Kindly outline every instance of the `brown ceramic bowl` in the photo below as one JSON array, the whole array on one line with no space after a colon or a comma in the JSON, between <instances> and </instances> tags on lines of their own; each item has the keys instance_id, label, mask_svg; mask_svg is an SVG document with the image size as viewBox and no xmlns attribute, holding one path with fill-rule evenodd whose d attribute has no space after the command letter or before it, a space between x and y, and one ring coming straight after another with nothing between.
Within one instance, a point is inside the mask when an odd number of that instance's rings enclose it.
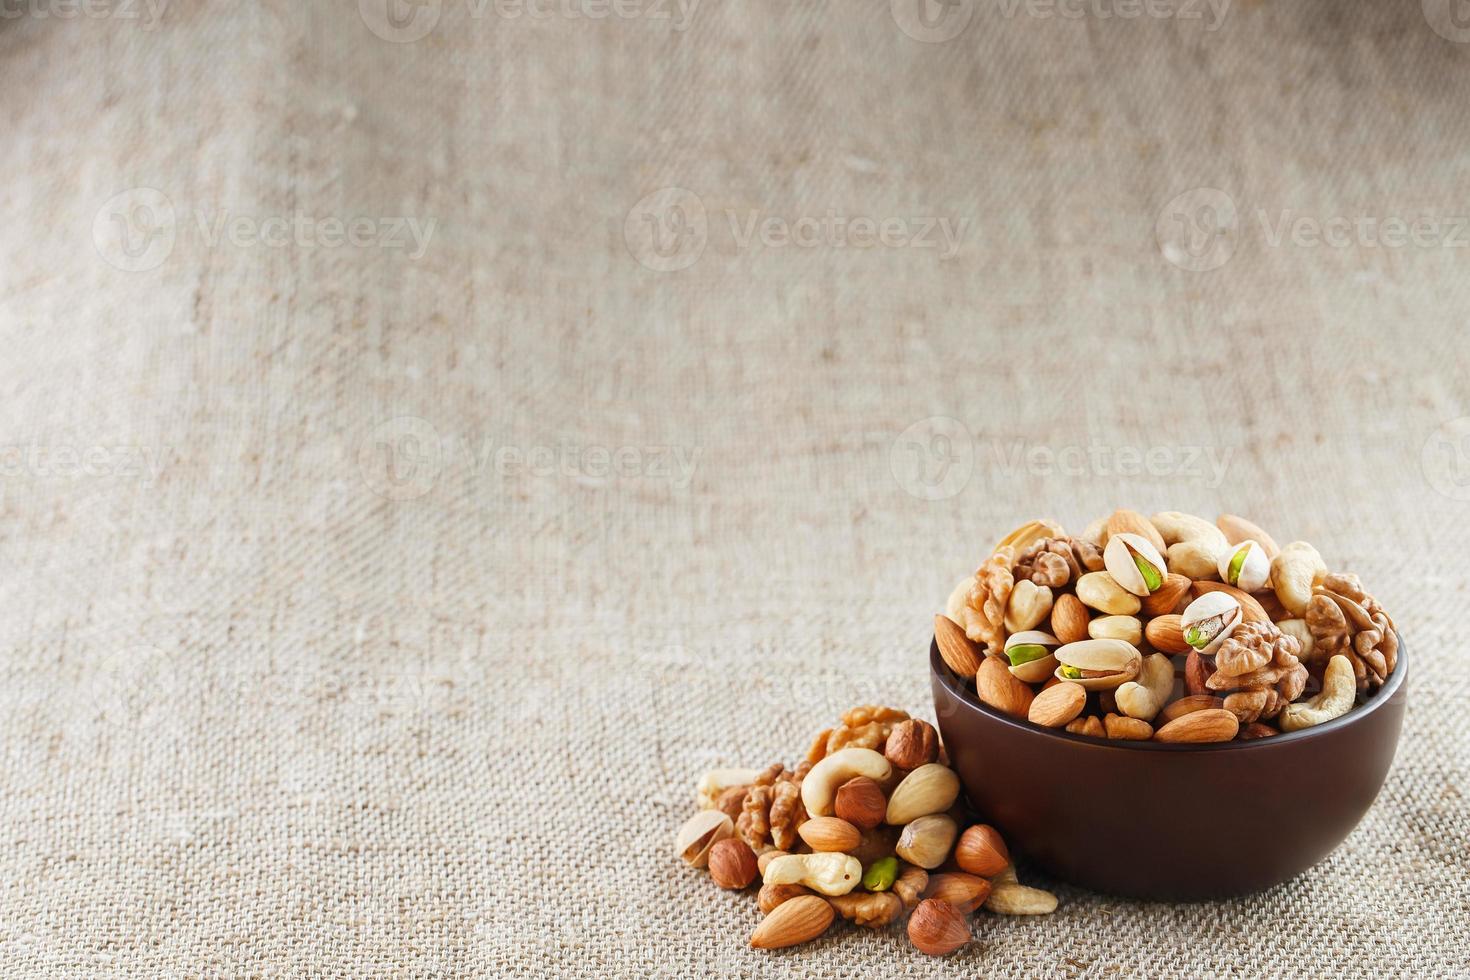
<instances>
[{"instance_id":1,"label":"brown ceramic bowl","mask_svg":"<svg viewBox=\"0 0 1470 980\"><path fill-rule=\"evenodd\" d=\"M1058 878L1099 892L1155 900L1200 900L1254 892L1284 882L1322 860L1352 831L1376 797L1394 757L1406 703L1406 655L1401 646L1395 670L1381 690L1345 716L1307 730L1252 741L1205 745L1099 741L1048 729L1003 714L977 701L973 683L951 672L931 642L930 661L937 721L950 758L973 808L1027 858Z\"/></svg>"}]
</instances>

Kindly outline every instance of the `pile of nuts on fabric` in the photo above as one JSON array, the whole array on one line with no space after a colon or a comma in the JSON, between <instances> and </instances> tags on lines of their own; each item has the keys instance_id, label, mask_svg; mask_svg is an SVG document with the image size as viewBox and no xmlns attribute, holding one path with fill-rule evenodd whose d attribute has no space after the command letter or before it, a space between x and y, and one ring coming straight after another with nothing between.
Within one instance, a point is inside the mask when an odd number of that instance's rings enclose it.
<instances>
[{"instance_id":1,"label":"pile of nuts on fabric","mask_svg":"<svg viewBox=\"0 0 1470 980\"><path fill-rule=\"evenodd\" d=\"M1280 548L1265 531L1239 516L1221 515L1215 523L1178 511L1145 516L1121 509L1072 537L1051 521L1031 521L1005 537L975 573L960 582L935 622L937 648L952 671L975 681L978 698L994 708L1049 728L1102 739L1197 743L1261 738L1307 728L1341 716L1384 683L1396 666L1399 644L1393 621L1353 574L1331 573L1315 548L1301 540Z\"/></svg>"},{"instance_id":2,"label":"pile of nuts on fabric","mask_svg":"<svg viewBox=\"0 0 1470 980\"><path fill-rule=\"evenodd\" d=\"M797 945L823 935L838 915L864 928L879 929L907 918L907 937L923 953L944 956L972 938L966 916L980 908L1006 915L1048 914L1057 907L1054 894L1019 884L1005 844L993 827L969 825L957 802L961 788L932 726L897 709L865 705L845 712L839 725L820 732L804 760L792 770L778 764L763 770L720 769L704 774L697 787L699 811L677 832L676 852L689 866L707 868L716 885L741 890L761 878L757 903L764 917L749 939L752 947L766 949Z\"/></svg>"}]
</instances>

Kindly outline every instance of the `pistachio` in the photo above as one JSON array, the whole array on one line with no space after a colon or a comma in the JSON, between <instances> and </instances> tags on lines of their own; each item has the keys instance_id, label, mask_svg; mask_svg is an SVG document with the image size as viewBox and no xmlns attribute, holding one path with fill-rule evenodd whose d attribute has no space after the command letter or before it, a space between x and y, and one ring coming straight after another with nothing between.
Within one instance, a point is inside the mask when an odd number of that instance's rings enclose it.
<instances>
[{"instance_id":1,"label":"pistachio","mask_svg":"<svg viewBox=\"0 0 1470 980\"><path fill-rule=\"evenodd\" d=\"M728 816L719 810L700 810L686 822L677 833L675 845L676 853L689 865L698 868L707 866L710 851L715 844L734 835L734 824Z\"/></svg>"},{"instance_id":2,"label":"pistachio","mask_svg":"<svg viewBox=\"0 0 1470 980\"><path fill-rule=\"evenodd\" d=\"M1048 586L1039 586L1026 578L1015 583L1009 597L1004 617L1004 624L1007 632L1021 632L1031 630L1044 621L1050 613L1053 603L1053 592Z\"/></svg>"},{"instance_id":3,"label":"pistachio","mask_svg":"<svg viewBox=\"0 0 1470 980\"><path fill-rule=\"evenodd\" d=\"M1189 604L1181 616L1181 626L1185 642L1195 651L1203 655L1212 655L1243 619L1241 603L1226 592L1211 591L1204 594Z\"/></svg>"},{"instance_id":4,"label":"pistachio","mask_svg":"<svg viewBox=\"0 0 1470 980\"><path fill-rule=\"evenodd\" d=\"M1078 684L1087 690L1110 690L1137 677L1141 669L1142 655L1138 649L1126 641L1114 639L1096 639L1063 645L1054 654L1060 665L1055 674L1058 679Z\"/></svg>"},{"instance_id":5,"label":"pistachio","mask_svg":"<svg viewBox=\"0 0 1470 980\"><path fill-rule=\"evenodd\" d=\"M923 869L931 869L940 865L947 857L958 833L958 827L954 819L945 814L931 814L919 818L906 825L895 848L899 857Z\"/></svg>"},{"instance_id":6,"label":"pistachio","mask_svg":"<svg viewBox=\"0 0 1470 980\"><path fill-rule=\"evenodd\" d=\"M1054 649L1061 645L1059 640L1051 634L1036 629L1011 634L1005 645L1005 653L1010 663L1010 674L1027 683L1040 683L1053 674L1057 664L1053 655Z\"/></svg>"},{"instance_id":7,"label":"pistachio","mask_svg":"<svg viewBox=\"0 0 1470 980\"><path fill-rule=\"evenodd\" d=\"M1263 546L1253 540L1248 540L1221 553L1218 568L1221 580L1248 593L1259 591L1265 587L1270 575L1271 562Z\"/></svg>"},{"instance_id":8,"label":"pistachio","mask_svg":"<svg viewBox=\"0 0 1470 980\"><path fill-rule=\"evenodd\" d=\"M1076 595L1087 606L1109 615L1133 615L1139 612L1141 605L1140 598L1125 589L1106 571L1084 573L1076 582Z\"/></svg>"},{"instance_id":9,"label":"pistachio","mask_svg":"<svg viewBox=\"0 0 1470 980\"><path fill-rule=\"evenodd\" d=\"M886 810L885 822L892 825L906 825L920 817L947 810L954 802L959 794L960 786L957 776L947 767L934 762L915 769L906 776L891 793Z\"/></svg>"},{"instance_id":10,"label":"pistachio","mask_svg":"<svg viewBox=\"0 0 1470 980\"><path fill-rule=\"evenodd\" d=\"M873 863L864 871L861 882L863 887L871 892L882 892L891 888L896 878L898 869L898 859L893 856L888 856Z\"/></svg>"},{"instance_id":11,"label":"pistachio","mask_svg":"<svg viewBox=\"0 0 1470 980\"><path fill-rule=\"evenodd\" d=\"M1048 538L1062 537L1065 533L1060 525L1050 520L1029 521L1018 527L1002 538L993 551L1008 547L1018 554L1035 542Z\"/></svg>"},{"instance_id":12,"label":"pistachio","mask_svg":"<svg viewBox=\"0 0 1470 980\"><path fill-rule=\"evenodd\" d=\"M1148 596L1162 586L1169 571L1164 558L1150 541L1140 534L1117 533L1111 536L1104 552L1104 567L1117 583L1129 592L1138 596Z\"/></svg>"},{"instance_id":13,"label":"pistachio","mask_svg":"<svg viewBox=\"0 0 1470 980\"><path fill-rule=\"evenodd\" d=\"M1216 524L1230 544L1241 544L1248 540L1254 540L1260 543L1269 558L1273 559L1280 552L1280 548L1272 537L1260 527L1247 519L1234 515L1222 514L1217 517Z\"/></svg>"},{"instance_id":14,"label":"pistachio","mask_svg":"<svg viewBox=\"0 0 1470 980\"><path fill-rule=\"evenodd\" d=\"M1143 627L1141 621L1133 616L1103 616L1091 620L1088 625L1089 636L1094 639L1114 639L1123 640L1136 646L1143 640Z\"/></svg>"}]
</instances>

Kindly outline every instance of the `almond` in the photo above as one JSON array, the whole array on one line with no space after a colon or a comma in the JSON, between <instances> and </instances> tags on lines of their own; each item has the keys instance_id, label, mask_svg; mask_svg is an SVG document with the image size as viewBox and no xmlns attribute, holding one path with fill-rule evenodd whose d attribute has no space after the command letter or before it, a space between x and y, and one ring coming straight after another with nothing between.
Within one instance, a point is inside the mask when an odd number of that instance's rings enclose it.
<instances>
[{"instance_id":1,"label":"almond","mask_svg":"<svg viewBox=\"0 0 1470 980\"><path fill-rule=\"evenodd\" d=\"M1239 722L1234 714L1223 709L1212 708L1192 712L1179 717L1160 728L1154 735L1155 740L1174 743L1207 743L1228 741L1234 738L1239 729Z\"/></svg>"},{"instance_id":2,"label":"almond","mask_svg":"<svg viewBox=\"0 0 1470 980\"><path fill-rule=\"evenodd\" d=\"M1144 634L1149 644L1162 653L1173 654L1188 654L1192 649L1184 638L1181 615L1172 614L1162 615L1148 621L1145 627Z\"/></svg>"},{"instance_id":3,"label":"almond","mask_svg":"<svg viewBox=\"0 0 1470 980\"><path fill-rule=\"evenodd\" d=\"M1221 514L1217 519L1216 524L1230 545L1239 545L1248 540L1253 540L1260 544L1270 558L1275 558L1280 552L1280 548L1270 535L1254 523L1235 515Z\"/></svg>"},{"instance_id":4,"label":"almond","mask_svg":"<svg viewBox=\"0 0 1470 980\"><path fill-rule=\"evenodd\" d=\"M1026 717L1034 696L1032 689L1010 673L1008 661L1001 657L985 657L976 674L977 693L982 701L1002 712L1019 717Z\"/></svg>"},{"instance_id":5,"label":"almond","mask_svg":"<svg viewBox=\"0 0 1470 980\"><path fill-rule=\"evenodd\" d=\"M1256 722L1247 725L1241 729L1238 737L1242 740L1252 740L1260 738L1265 738L1280 734L1276 729L1264 723Z\"/></svg>"},{"instance_id":6,"label":"almond","mask_svg":"<svg viewBox=\"0 0 1470 980\"><path fill-rule=\"evenodd\" d=\"M935 616L935 638L942 657L953 672L962 677L974 677L980 665L980 656L975 646L968 638L961 627L946 616L940 614Z\"/></svg>"},{"instance_id":7,"label":"almond","mask_svg":"<svg viewBox=\"0 0 1470 980\"><path fill-rule=\"evenodd\" d=\"M1107 525L1109 537L1121 533L1131 533L1144 537L1161 553L1166 550L1165 542L1157 529L1143 514L1132 510L1118 509L1108 518Z\"/></svg>"},{"instance_id":8,"label":"almond","mask_svg":"<svg viewBox=\"0 0 1470 980\"><path fill-rule=\"evenodd\" d=\"M1146 616L1155 617L1175 612L1189 592L1192 582L1188 577L1177 573L1169 573L1162 586L1147 597L1143 598L1141 603L1143 612Z\"/></svg>"},{"instance_id":9,"label":"almond","mask_svg":"<svg viewBox=\"0 0 1470 980\"><path fill-rule=\"evenodd\" d=\"M859 776L848 780L837 789L834 810L837 816L863 831L871 830L883 821L887 804L881 785L869 777Z\"/></svg>"},{"instance_id":10,"label":"almond","mask_svg":"<svg viewBox=\"0 0 1470 980\"><path fill-rule=\"evenodd\" d=\"M994 877L1010 864L1008 849L999 833L991 826L982 824L970 827L961 836L956 844L953 857L955 862L962 870L984 878Z\"/></svg>"},{"instance_id":11,"label":"almond","mask_svg":"<svg viewBox=\"0 0 1470 980\"><path fill-rule=\"evenodd\" d=\"M1237 600L1241 606L1243 622L1268 623L1272 622L1262 605L1251 595L1235 587L1222 582L1201 580L1192 583L1196 596L1201 596L1210 592L1224 592Z\"/></svg>"},{"instance_id":12,"label":"almond","mask_svg":"<svg viewBox=\"0 0 1470 980\"><path fill-rule=\"evenodd\" d=\"M837 817L824 816L808 819L797 828L797 833L813 851L846 853L860 843L862 835L858 828L847 821Z\"/></svg>"},{"instance_id":13,"label":"almond","mask_svg":"<svg viewBox=\"0 0 1470 980\"><path fill-rule=\"evenodd\" d=\"M807 942L823 934L835 919L835 913L831 905L822 897L815 895L800 895L779 903L757 926L750 938L750 946L759 949L769 949L787 947Z\"/></svg>"},{"instance_id":14,"label":"almond","mask_svg":"<svg viewBox=\"0 0 1470 980\"><path fill-rule=\"evenodd\" d=\"M988 897L991 891L991 884L986 878L963 872L949 872L931 876L924 897L937 899L947 902L962 913L968 914L978 908Z\"/></svg>"},{"instance_id":15,"label":"almond","mask_svg":"<svg viewBox=\"0 0 1470 980\"><path fill-rule=\"evenodd\" d=\"M1088 693L1079 685L1059 681L1056 685L1046 688L1034 697L1028 713L1028 718L1032 723L1050 728L1061 728L1079 716L1086 703Z\"/></svg>"},{"instance_id":16,"label":"almond","mask_svg":"<svg viewBox=\"0 0 1470 980\"><path fill-rule=\"evenodd\" d=\"M1224 707L1223 699L1210 694L1187 695L1165 706L1156 720L1161 725L1165 725L1177 718L1193 712L1209 709L1219 709Z\"/></svg>"},{"instance_id":17,"label":"almond","mask_svg":"<svg viewBox=\"0 0 1470 980\"><path fill-rule=\"evenodd\" d=\"M1056 598L1052 607L1051 618L1052 634L1063 644L1084 640L1088 638L1089 613L1081 601L1073 593L1065 593Z\"/></svg>"}]
</instances>

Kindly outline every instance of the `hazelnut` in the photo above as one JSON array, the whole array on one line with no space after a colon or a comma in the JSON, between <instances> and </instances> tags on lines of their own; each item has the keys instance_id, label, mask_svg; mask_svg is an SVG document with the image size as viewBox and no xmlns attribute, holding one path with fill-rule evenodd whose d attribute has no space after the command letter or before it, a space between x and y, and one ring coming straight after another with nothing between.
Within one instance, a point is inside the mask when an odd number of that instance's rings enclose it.
<instances>
[{"instance_id":1,"label":"hazelnut","mask_svg":"<svg viewBox=\"0 0 1470 980\"><path fill-rule=\"evenodd\" d=\"M811 894L810 890L800 884L763 884L757 895L757 904L763 914L768 915L775 908L784 902L797 896Z\"/></svg>"},{"instance_id":2,"label":"hazelnut","mask_svg":"<svg viewBox=\"0 0 1470 980\"><path fill-rule=\"evenodd\" d=\"M758 867L756 855L746 842L738 838L728 838L717 842L710 851L708 865L711 876L715 883L723 888L739 890L747 887L758 875Z\"/></svg>"},{"instance_id":3,"label":"hazelnut","mask_svg":"<svg viewBox=\"0 0 1470 980\"><path fill-rule=\"evenodd\" d=\"M715 809L724 813L733 820L738 820L741 814L744 801L750 787L743 786L731 787L721 792L716 801Z\"/></svg>"},{"instance_id":4,"label":"hazelnut","mask_svg":"<svg viewBox=\"0 0 1470 980\"><path fill-rule=\"evenodd\" d=\"M884 755L894 767L905 770L911 770L935 761L938 753L938 737L934 728L922 720L909 719L894 726L885 744Z\"/></svg>"},{"instance_id":5,"label":"hazelnut","mask_svg":"<svg viewBox=\"0 0 1470 980\"><path fill-rule=\"evenodd\" d=\"M998 832L990 825L976 825L966 829L955 846L954 859L962 870L984 878L990 878L1000 873L1009 865L1010 860L1007 847Z\"/></svg>"},{"instance_id":6,"label":"hazelnut","mask_svg":"<svg viewBox=\"0 0 1470 980\"><path fill-rule=\"evenodd\" d=\"M971 913L986 901L992 891L992 885L988 880L965 872L950 872L930 877L925 896L946 901L962 913Z\"/></svg>"},{"instance_id":7,"label":"hazelnut","mask_svg":"<svg viewBox=\"0 0 1470 980\"><path fill-rule=\"evenodd\" d=\"M873 779L859 775L843 783L837 790L834 809L837 816L863 831L871 830L884 820L887 803L881 786Z\"/></svg>"},{"instance_id":8,"label":"hazelnut","mask_svg":"<svg viewBox=\"0 0 1470 980\"><path fill-rule=\"evenodd\" d=\"M915 908L908 922L908 935L913 945L926 955L941 956L947 954L966 944L970 938L969 927L962 914L952 905L942 899L926 899Z\"/></svg>"}]
</instances>

